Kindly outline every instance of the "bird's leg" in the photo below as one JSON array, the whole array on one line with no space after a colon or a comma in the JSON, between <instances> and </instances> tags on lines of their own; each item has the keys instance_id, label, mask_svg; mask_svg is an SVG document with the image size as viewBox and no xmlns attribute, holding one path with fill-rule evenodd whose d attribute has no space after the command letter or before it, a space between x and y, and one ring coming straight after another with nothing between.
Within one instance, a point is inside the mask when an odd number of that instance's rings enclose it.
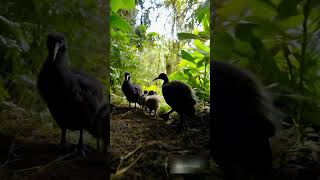
<instances>
[{"instance_id":1,"label":"bird's leg","mask_svg":"<svg viewBox=\"0 0 320 180\"><path fill-rule=\"evenodd\" d=\"M163 119L168 120L169 119L169 115L174 111L172 108L172 110L165 114L161 115L163 118Z\"/></svg>"},{"instance_id":2,"label":"bird's leg","mask_svg":"<svg viewBox=\"0 0 320 180\"><path fill-rule=\"evenodd\" d=\"M130 101L129 104L129 109L131 106L130 105Z\"/></svg>"},{"instance_id":3,"label":"bird's leg","mask_svg":"<svg viewBox=\"0 0 320 180\"><path fill-rule=\"evenodd\" d=\"M86 156L85 153L83 142L83 130L81 127L80 131L80 135L78 145L78 150L80 154L84 157Z\"/></svg>"},{"instance_id":4,"label":"bird's leg","mask_svg":"<svg viewBox=\"0 0 320 180\"><path fill-rule=\"evenodd\" d=\"M60 146L63 146L66 142L66 128L61 128L61 135Z\"/></svg>"},{"instance_id":5,"label":"bird's leg","mask_svg":"<svg viewBox=\"0 0 320 180\"><path fill-rule=\"evenodd\" d=\"M186 130L187 129L184 121L183 115L184 114L180 115L180 127L184 130Z\"/></svg>"},{"instance_id":6,"label":"bird's leg","mask_svg":"<svg viewBox=\"0 0 320 180\"><path fill-rule=\"evenodd\" d=\"M150 116L151 116L152 110L153 109L149 109Z\"/></svg>"}]
</instances>

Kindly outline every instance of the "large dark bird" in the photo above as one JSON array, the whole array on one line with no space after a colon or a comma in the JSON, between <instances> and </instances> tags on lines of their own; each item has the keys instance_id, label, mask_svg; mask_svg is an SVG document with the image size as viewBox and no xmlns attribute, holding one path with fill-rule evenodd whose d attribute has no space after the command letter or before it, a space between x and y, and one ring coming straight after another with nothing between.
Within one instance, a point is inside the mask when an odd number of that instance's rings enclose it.
<instances>
[{"instance_id":1,"label":"large dark bird","mask_svg":"<svg viewBox=\"0 0 320 180\"><path fill-rule=\"evenodd\" d=\"M138 103L142 92L141 87L138 85L132 84L131 79L131 74L127 72L125 72L125 77L124 81L122 85L122 90L126 97L129 103L129 108L131 103L135 103L135 109L136 107L136 103Z\"/></svg>"},{"instance_id":2,"label":"large dark bird","mask_svg":"<svg viewBox=\"0 0 320 180\"><path fill-rule=\"evenodd\" d=\"M81 154L85 155L83 143L83 130L86 129L97 139L102 136L105 144L107 140L106 136L108 123L107 122L107 117L109 114L108 105L103 95L103 85L94 78L80 71L74 71L69 68L68 63L67 46L66 41L63 35L59 33L53 33L48 35L47 40L48 56L40 72L37 83L40 94L46 103L53 117L61 129L61 139L60 144L62 145L66 143L66 130L80 130L80 135L78 149Z\"/></svg>"},{"instance_id":3,"label":"large dark bird","mask_svg":"<svg viewBox=\"0 0 320 180\"><path fill-rule=\"evenodd\" d=\"M165 73L161 73L158 77L153 80L154 81L158 79L162 79L164 81L162 87L162 93L166 102L172 109L168 114L168 115L174 111L176 111L180 116L180 126L185 129L185 125L183 116L194 116L195 110L194 105L196 104L196 100L194 98L192 91L190 87L184 83L179 81L173 81L169 82L169 80L166 74Z\"/></svg>"},{"instance_id":4,"label":"large dark bird","mask_svg":"<svg viewBox=\"0 0 320 180\"><path fill-rule=\"evenodd\" d=\"M146 100L145 104L146 106L149 110L150 116L152 113L153 110L154 112L154 116L158 116L157 111L159 110L160 106L160 98L155 91L149 91L148 95L146 96Z\"/></svg>"},{"instance_id":5,"label":"large dark bird","mask_svg":"<svg viewBox=\"0 0 320 180\"><path fill-rule=\"evenodd\" d=\"M273 106L271 101L262 87L254 77L254 76L229 64L220 62L213 62L211 73L211 110L213 118L210 124L210 142L211 154L217 163L224 169L225 175L225 179L236 180L253 179L257 180L270 179L270 174L272 167L272 155L269 142L269 138L275 134L276 121L281 115Z\"/></svg>"}]
</instances>

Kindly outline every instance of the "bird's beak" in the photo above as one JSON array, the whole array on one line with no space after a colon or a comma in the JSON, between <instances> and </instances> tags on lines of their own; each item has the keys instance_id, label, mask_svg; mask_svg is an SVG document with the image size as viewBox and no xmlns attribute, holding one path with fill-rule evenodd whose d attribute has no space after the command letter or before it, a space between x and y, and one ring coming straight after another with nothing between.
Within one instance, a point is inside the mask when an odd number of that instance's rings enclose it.
<instances>
[{"instance_id":1,"label":"bird's beak","mask_svg":"<svg viewBox=\"0 0 320 180\"><path fill-rule=\"evenodd\" d=\"M158 77L153 80L154 81L158 79L160 78Z\"/></svg>"},{"instance_id":2,"label":"bird's beak","mask_svg":"<svg viewBox=\"0 0 320 180\"><path fill-rule=\"evenodd\" d=\"M53 61L55 61L56 56L60 47L60 45L61 44L57 43L56 42L54 50L54 54Z\"/></svg>"}]
</instances>

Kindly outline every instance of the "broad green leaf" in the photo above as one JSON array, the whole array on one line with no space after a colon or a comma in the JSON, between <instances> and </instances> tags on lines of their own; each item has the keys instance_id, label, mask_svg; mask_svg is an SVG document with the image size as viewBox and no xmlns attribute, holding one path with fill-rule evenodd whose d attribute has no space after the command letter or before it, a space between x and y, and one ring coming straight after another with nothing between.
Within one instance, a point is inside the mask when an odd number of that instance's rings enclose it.
<instances>
[{"instance_id":1,"label":"broad green leaf","mask_svg":"<svg viewBox=\"0 0 320 180\"><path fill-rule=\"evenodd\" d=\"M300 15L291 16L287 18L285 18L277 23L279 24L279 25L286 29L292 28L296 28L297 27L303 23L303 20L304 18L302 14L298 14Z\"/></svg>"},{"instance_id":2,"label":"broad green leaf","mask_svg":"<svg viewBox=\"0 0 320 180\"><path fill-rule=\"evenodd\" d=\"M204 57L204 58L200 60L197 64L197 68L198 68L205 65L205 62L206 64L209 60L209 58L208 57Z\"/></svg>"},{"instance_id":3,"label":"broad green leaf","mask_svg":"<svg viewBox=\"0 0 320 180\"><path fill-rule=\"evenodd\" d=\"M130 10L135 8L135 0L110 0L110 5L113 12L117 12L119 9L123 9Z\"/></svg>"},{"instance_id":4,"label":"broad green leaf","mask_svg":"<svg viewBox=\"0 0 320 180\"><path fill-rule=\"evenodd\" d=\"M202 58L205 56L203 54L197 51L194 51L191 55L194 59L198 58Z\"/></svg>"},{"instance_id":5,"label":"broad green leaf","mask_svg":"<svg viewBox=\"0 0 320 180\"><path fill-rule=\"evenodd\" d=\"M249 57L253 57L253 56L255 52L251 45L247 42L238 40L237 38L234 42L234 52L235 52L242 56Z\"/></svg>"},{"instance_id":6,"label":"broad green leaf","mask_svg":"<svg viewBox=\"0 0 320 180\"><path fill-rule=\"evenodd\" d=\"M202 24L204 28L205 32L210 32L210 23L207 17L208 16L205 16L202 21Z\"/></svg>"},{"instance_id":7,"label":"broad green leaf","mask_svg":"<svg viewBox=\"0 0 320 180\"><path fill-rule=\"evenodd\" d=\"M177 33L178 39L180 40L193 39L197 39L198 37L198 36L192 33Z\"/></svg>"},{"instance_id":8,"label":"broad green leaf","mask_svg":"<svg viewBox=\"0 0 320 180\"><path fill-rule=\"evenodd\" d=\"M201 50L207 52L205 53L210 53L210 48L204 44L199 40L194 40L194 42L195 46Z\"/></svg>"},{"instance_id":9,"label":"broad green leaf","mask_svg":"<svg viewBox=\"0 0 320 180\"><path fill-rule=\"evenodd\" d=\"M227 58L231 56L233 47L234 45L234 41L233 37L226 32L216 32L216 33L213 39L213 53L216 59L222 59Z\"/></svg>"},{"instance_id":10,"label":"broad green leaf","mask_svg":"<svg viewBox=\"0 0 320 180\"><path fill-rule=\"evenodd\" d=\"M194 58L187 52L183 50L181 50L181 57L186 60L193 62L194 62Z\"/></svg>"},{"instance_id":11,"label":"broad green leaf","mask_svg":"<svg viewBox=\"0 0 320 180\"><path fill-rule=\"evenodd\" d=\"M304 0L282 0L278 7L278 18L283 19L288 17L297 15L298 11L297 13L297 5L302 1Z\"/></svg>"},{"instance_id":12,"label":"broad green leaf","mask_svg":"<svg viewBox=\"0 0 320 180\"><path fill-rule=\"evenodd\" d=\"M123 4L125 5L125 9L130 10L135 8L135 0L122 0Z\"/></svg>"},{"instance_id":13,"label":"broad green leaf","mask_svg":"<svg viewBox=\"0 0 320 180\"><path fill-rule=\"evenodd\" d=\"M249 0L249 4L251 8L250 8L252 11L252 16L256 16L261 18L270 19L278 14L277 13L277 12L274 7L273 7L268 3L262 1L256 0Z\"/></svg>"},{"instance_id":14,"label":"broad green leaf","mask_svg":"<svg viewBox=\"0 0 320 180\"><path fill-rule=\"evenodd\" d=\"M120 16L114 13L110 17L110 27L113 29L117 28L118 29L119 29L124 32L131 32L133 29L130 24L126 21Z\"/></svg>"},{"instance_id":15,"label":"broad green leaf","mask_svg":"<svg viewBox=\"0 0 320 180\"><path fill-rule=\"evenodd\" d=\"M229 17L233 16L240 17L242 13L246 10L247 6L247 0L231 0L226 3L224 3L223 7L217 9L217 16L220 17Z\"/></svg>"}]
</instances>

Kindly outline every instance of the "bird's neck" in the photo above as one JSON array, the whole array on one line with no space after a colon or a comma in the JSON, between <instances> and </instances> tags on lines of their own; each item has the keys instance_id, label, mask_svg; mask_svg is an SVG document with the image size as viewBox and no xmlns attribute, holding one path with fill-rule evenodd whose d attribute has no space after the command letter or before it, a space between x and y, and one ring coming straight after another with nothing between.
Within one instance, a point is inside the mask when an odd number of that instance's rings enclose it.
<instances>
[{"instance_id":1,"label":"bird's neck","mask_svg":"<svg viewBox=\"0 0 320 180\"><path fill-rule=\"evenodd\" d=\"M164 85L168 83L169 81L168 77L166 77L162 80L164 81L163 84Z\"/></svg>"},{"instance_id":2,"label":"bird's neck","mask_svg":"<svg viewBox=\"0 0 320 180\"><path fill-rule=\"evenodd\" d=\"M53 53L50 53L49 56L49 60L55 64L56 66L61 67L67 67L69 64L69 60L66 52L64 51L59 51L56 55L54 62L53 60L54 56Z\"/></svg>"}]
</instances>

